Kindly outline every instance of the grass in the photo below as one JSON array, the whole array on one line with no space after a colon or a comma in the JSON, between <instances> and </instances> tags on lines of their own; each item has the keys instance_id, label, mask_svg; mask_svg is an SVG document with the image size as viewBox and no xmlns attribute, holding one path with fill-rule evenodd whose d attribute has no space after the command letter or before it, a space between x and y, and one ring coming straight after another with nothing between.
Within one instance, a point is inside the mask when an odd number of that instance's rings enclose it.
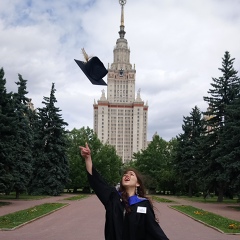
<instances>
[{"instance_id":1,"label":"grass","mask_svg":"<svg viewBox=\"0 0 240 240\"><path fill-rule=\"evenodd\" d=\"M232 208L236 210L236 211L240 211L240 206L229 206L229 208Z\"/></svg>"},{"instance_id":2,"label":"grass","mask_svg":"<svg viewBox=\"0 0 240 240\"><path fill-rule=\"evenodd\" d=\"M41 195L39 196L34 196L26 194L20 194L19 199L16 199L16 194L13 192L8 195L0 195L0 200L37 200L50 197L50 196Z\"/></svg>"},{"instance_id":3,"label":"grass","mask_svg":"<svg viewBox=\"0 0 240 240\"><path fill-rule=\"evenodd\" d=\"M181 197L176 197L182 199L196 202L211 203L218 203L216 204L226 203L235 204L239 202L237 202L237 198L235 199L223 199L223 202L217 202L217 198L216 196L204 199L203 197L195 197L179 196Z\"/></svg>"},{"instance_id":4,"label":"grass","mask_svg":"<svg viewBox=\"0 0 240 240\"><path fill-rule=\"evenodd\" d=\"M0 216L0 229L6 229L4 230L11 229L15 228L19 226L20 226L25 223L31 221L35 219L43 216L67 205L68 204L60 203L44 203L46 204L38 205L36 206L31 208L19 211L9 214L2 216Z\"/></svg>"},{"instance_id":5,"label":"grass","mask_svg":"<svg viewBox=\"0 0 240 240\"><path fill-rule=\"evenodd\" d=\"M225 233L240 233L240 222L226 218L223 217L213 213L209 212L190 206L178 205L174 205L176 206L171 206L171 208L175 209L191 217L204 223L220 230Z\"/></svg>"},{"instance_id":6,"label":"grass","mask_svg":"<svg viewBox=\"0 0 240 240\"><path fill-rule=\"evenodd\" d=\"M9 195L0 195L0 200L26 200L26 201L29 200L29 201L32 200L38 200L51 197L53 196L45 195L36 195L20 194L20 195L19 199L16 199L15 193L13 192ZM79 200L88 196L84 194L80 194L82 195L73 196L75 197L66 198L66 200ZM65 196L63 195L67 193L65 192L60 196ZM0 203L0 208L1 206L1 201Z\"/></svg>"},{"instance_id":7,"label":"grass","mask_svg":"<svg viewBox=\"0 0 240 240\"><path fill-rule=\"evenodd\" d=\"M157 196L152 196L152 198L154 201L168 203L172 203L175 202L166 198L161 198Z\"/></svg>"},{"instance_id":8,"label":"grass","mask_svg":"<svg viewBox=\"0 0 240 240\"><path fill-rule=\"evenodd\" d=\"M84 198L88 197L88 195L78 195L64 199L65 200L80 200Z\"/></svg>"},{"instance_id":9,"label":"grass","mask_svg":"<svg viewBox=\"0 0 240 240\"><path fill-rule=\"evenodd\" d=\"M12 203L8 202L0 202L0 207L7 205L10 205Z\"/></svg>"}]
</instances>

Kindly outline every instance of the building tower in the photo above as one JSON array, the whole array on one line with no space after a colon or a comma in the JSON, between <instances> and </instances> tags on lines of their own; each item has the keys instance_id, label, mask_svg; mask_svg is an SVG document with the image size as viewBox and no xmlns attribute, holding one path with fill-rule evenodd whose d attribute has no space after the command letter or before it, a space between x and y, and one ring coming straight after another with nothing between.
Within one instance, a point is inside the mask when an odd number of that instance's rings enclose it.
<instances>
[{"instance_id":1,"label":"building tower","mask_svg":"<svg viewBox=\"0 0 240 240\"><path fill-rule=\"evenodd\" d=\"M122 159L123 163L129 162L132 158L133 153L141 150L147 148L147 131L148 109L148 105L144 103L141 98L139 88L135 99L135 77L136 75L135 64L133 68L130 62L130 51L127 40L124 38L125 34L124 27L124 6L127 0L119 0L121 7L121 22L119 36L113 51L113 62L108 70L107 81L108 84L107 89L107 97L105 96L105 92L103 89L100 100L99 100L93 104L94 112L94 130L97 134L99 139L103 142L115 146L117 153Z\"/></svg>"}]
</instances>

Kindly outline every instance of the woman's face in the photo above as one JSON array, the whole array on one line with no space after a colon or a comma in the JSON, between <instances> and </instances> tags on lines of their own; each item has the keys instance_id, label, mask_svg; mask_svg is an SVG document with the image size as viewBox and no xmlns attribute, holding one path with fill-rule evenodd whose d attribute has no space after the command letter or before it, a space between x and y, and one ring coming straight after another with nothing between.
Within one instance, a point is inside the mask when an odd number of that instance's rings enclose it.
<instances>
[{"instance_id":1,"label":"woman's face","mask_svg":"<svg viewBox=\"0 0 240 240\"><path fill-rule=\"evenodd\" d=\"M132 171L128 171L123 175L122 180L122 186L127 187L135 187L139 186L136 174Z\"/></svg>"}]
</instances>

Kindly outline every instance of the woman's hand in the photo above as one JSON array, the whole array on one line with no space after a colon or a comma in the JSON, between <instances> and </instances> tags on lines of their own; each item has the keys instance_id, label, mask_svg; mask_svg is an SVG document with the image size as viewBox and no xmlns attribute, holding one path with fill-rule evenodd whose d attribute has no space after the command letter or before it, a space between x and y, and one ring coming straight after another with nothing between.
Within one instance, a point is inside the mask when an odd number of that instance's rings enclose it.
<instances>
[{"instance_id":1,"label":"woman's hand","mask_svg":"<svg viewBox=\"0 0 240 240\"><path fill-rule=\"evenodd\" d=\"M81 155L86 159L90 157L91 156L91 152L89 148L87 143L86 142L85 147L81 146L79 147L81 152Z\"/></svg>"},{"instance_id":2,"label":"woman's hand","mask_svg":"<svg viewBox=\"0 0 240 240\"><path fill-rule=\"evenodd\" d=\"M86 142L85 147L81 146L79 146L81 154L84 158L85 160L86 168L90 175L91 174L92 176L92 164L91 153L90 148L89 148L87 143Z\"/></svg>"}]
</instances>

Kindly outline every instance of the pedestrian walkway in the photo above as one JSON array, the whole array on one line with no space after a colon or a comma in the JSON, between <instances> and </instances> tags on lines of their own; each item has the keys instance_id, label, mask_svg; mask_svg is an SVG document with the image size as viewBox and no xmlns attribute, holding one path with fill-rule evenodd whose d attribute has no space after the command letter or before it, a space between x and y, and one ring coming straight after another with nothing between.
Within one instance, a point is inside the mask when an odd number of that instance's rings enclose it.
<instances>
[{"instance_id":1,"label":"pedestrian walkway","mask_svg":"<svg viewBox=\"0 0 240 240\"><path fill-rule=\"evenodd\" d=\"M32 201L12 201L15 203L0 208L0 216L8 213L27 208L47 202L67 202L69 205L53 213L12 231L0 231L0 239L3 240L104 240L104 229L105 209L95 195L91 195L90 197L77 201L68 201L63 199L69 196L64 195L60 197L53 197L45 199ZM240 235L229 235L223 234L192 219L168 207L169 203L154 203L156 214L161 226L170 240L240 240Z\"/></svg>"}]
</instances>

